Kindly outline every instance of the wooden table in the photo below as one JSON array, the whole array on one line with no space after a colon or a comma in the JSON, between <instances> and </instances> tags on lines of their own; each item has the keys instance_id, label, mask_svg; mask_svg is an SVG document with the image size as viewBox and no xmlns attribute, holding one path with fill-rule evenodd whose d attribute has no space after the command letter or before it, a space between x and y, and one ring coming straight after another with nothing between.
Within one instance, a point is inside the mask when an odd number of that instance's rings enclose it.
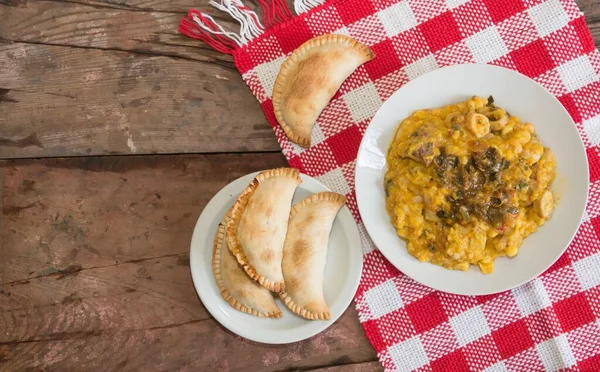
<instances>
[{"instance_id":1,"label":"wooden table","mask_svg":"<svg viewBox=\"0 0 600 372\"><path fill-rule=\"evenodd\" d=\"M201 5L191 0L0 0L0 159L0 184L2 188L0 224L0 371L36 370L61 371L126 370L267 371L293 370L330 372L381 370L376 355L364 335L353 306L327 331L303 342L281 346L269 346L243 340L224 329L206 311L192 285L189 268L189 244L195 221L210 198L229 181L250 172L287 164L257 102L233 66L231 58L177 33L177 22L190 8ZM600 7L597 0L580 0L596 41L600 45ZM201 9L228 23L206 5Z\"/></svg>"}]
</instances>

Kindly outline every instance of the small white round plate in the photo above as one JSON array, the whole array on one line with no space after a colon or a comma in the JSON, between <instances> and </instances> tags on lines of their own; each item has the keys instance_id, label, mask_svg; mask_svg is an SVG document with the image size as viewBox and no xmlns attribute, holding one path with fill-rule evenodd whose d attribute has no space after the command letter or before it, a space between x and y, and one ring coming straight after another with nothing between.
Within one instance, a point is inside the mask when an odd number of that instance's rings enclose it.
<instances>
[{"instance_id":1,"label":"small white round plate","mask_svg":"<svg viewBox=\"0 0 600 372\"><path fill-rule=\"evenodd\" d=\"M402 272L420 283L441 291L458 294L473 295L491 294L507 290L522 284L536 277L549 267L559 258L571 241L578 228L585 209L588 186L588 170L586 153L574 123L559 101L541 86L529 78L514 71L496 66L477 64L467 64L445 67L428 73L404 85L387 100L373 118L363 138L358 154L355 178L358 207L365 226L374 243L388 260ZM516 258L496 258L493 274L485 275L480 273L478 268L473 267L467 272L448 270L433 264L420 262L408 253L405 242L398 237L385 208L383 181L386 170L386 154L395 130L401 121L418 109L435 108L465 100L474 95L486 97L493 95L496 104L525 121L533 124L542 143L554 152L557 162L557 178L553 184L559 201L551 219L535 233L525 238Z\"/></svg>"},{"instance_id":2,"label":"small white round plate","mask_svg":"<svg viewBox=\"0 0 600 372\"><path fill-rule=\"evenodd\" d=\"M282 344L300 341L323 331L336 321L349 306L358 287L361 273L363 260L361 242L357 226L348 208L344 206L339 212L334 222L330 236L324 280L324 297L330 309L331 319L327 321L314 321L306 320L294 314L278 299L277 304L283 313L283 317L278 319L259 318L235 310L222 298L212 272L212 259L213 241L218 225L227 211L234 203L239 195L259 172L255 172L242 177L230 183L215 195L204 209L198 220L193 233L190 252L190 266L194 285L205 307L218 322L235 334L254 341L272 344ZM302 182L297 189L293 199L294 204L313 194L330 190L313 178L301 174Z\"/></svg>"}]
</instances>

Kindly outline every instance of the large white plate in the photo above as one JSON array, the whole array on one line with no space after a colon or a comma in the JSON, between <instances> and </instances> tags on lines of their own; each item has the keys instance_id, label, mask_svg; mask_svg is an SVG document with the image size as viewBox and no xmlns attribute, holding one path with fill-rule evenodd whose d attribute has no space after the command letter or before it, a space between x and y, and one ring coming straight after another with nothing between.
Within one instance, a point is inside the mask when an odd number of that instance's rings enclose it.
<instances>
[{"instance_id":1,"label":"large white plate","mask_svg":"<svg viewBox=\"0 0 600 372\"><path fill-rule=\"evenodd\" d=\"M385 102L371 122L364 136L358 154L356 170L356 191L359 210L365 226L375 244L390 262L402 272L419 282L435 289L451 293L474 295L495 293L510 289L531 280L552 265L564 251L576 233L584 212L588 187L588 170L585 150L572 119L557 99L534 81L516 72L498 66L467 64L447 67L430 72L404 85ZM385 207L383 180L386 169L386 154L395 130L399 123L417 109L434 108L465 100L474 95L487 97L492 94L498 105L525 121L533 123L542 143L554 151L557 161L557 177L554 186L560 200L550 221L524 241L517 256L513 258L500 258L495 261L494 274L483 276L475 266L466 272L448 270L428 263L421 263L407 252L405 242L398 237L390 222Z\"/></svg>"},{"instance_id":2,"label":"large white plate","mask_svg":"<svg viewBox=\"0 0 600 372\"><path fill-rule=\"evenodd\" d=\"M355 222L348 208L344 206L339 212L334 222L330 236L325 273L324 293L326 301L330 308L331 319L327 321L309 321L297 316L287 309L281 301L276 301L284 316L279 319L258 318L235 310L222 298L212 272L212 261L213 239L219 223L227 211L234 203L238 196L258 173L252 173L231 182L212 198L203 211L196 224L192 239L190 253L190 266L194 285L204 305L216 320L229 330L241 336L254 341L273 344L291 343L308 338L326 329L337 320L350 304L357 289L362 269L362 250L360 236ZM312 194L330 190L311 177L301 174L302 181L294 196L294 204Z\"/></svg>"}]
</instances>

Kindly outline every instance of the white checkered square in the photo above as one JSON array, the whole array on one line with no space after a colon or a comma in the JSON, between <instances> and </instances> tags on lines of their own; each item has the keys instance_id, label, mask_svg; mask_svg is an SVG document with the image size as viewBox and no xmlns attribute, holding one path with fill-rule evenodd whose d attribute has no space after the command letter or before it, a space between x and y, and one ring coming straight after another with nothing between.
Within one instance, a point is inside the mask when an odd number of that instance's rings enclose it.
<instances>
[{"instance_id":1,"label":"white checkered square","mask_svg":"<svg viewBox=\"0 0 600 372\"><path fill-rule=\"evenodd\" d=\"M600 115L583 121L583 127L586 134L589 139L594 146L600 146Z\"/></svg>"},{"instance_id":2,"label":"white checkered square","mask_svg":"<svg viewBox=\"0 0 600 372\"><path fill-rule=\"evenodd\" d=\"M423 346L419 338L415 336L412 338L388 348L388 352L393 361L397 371L412 371L425 365L429 362Z\"/></svg>"},{"instance_id":3,"label":"white checkered square","mask_svg":"<svg viewBox=\"0 0 600 372\"><path fill-rule=\"evenodd\" d=\"M483 371L485 372L509 372L509 370L506 366L503 360L498 362L488 367Z\"/></svg>"},{"instance_id":4,"label":"white checkered square","mask_svg":"<svg viewBox=\"0 0 600 372\"><path fill-rule=\"evenodd\" d=\"M322 130L321 129L318 125L314 125L312 130L311 133L311 146L313 146L318 144L325 140L325 137Z\"/></svg>"},{"instance_id":5,"label":"white checkered square","mask_svg":"<svg viewBox=\"0 0 600 372\"><path fill-rule=\"evenodd\" d=\"M418 24L407 0L393 5L381 11L377 14L388 36L391 37L395 36L402 32L414 27Z\"/></svg>"},{"instance_id":6,"label":"white checkered square","mask_svg":"<svg viewBox=\"0 0 600 372\"><path fill-rule=\"evenodd\" d=\"M375 245L366 230L363 223L358 223L357 225L360 233L362 246L363 250L363 254L367 254L375 249Z\"/></svg>"},{"instance_id":7,"label":"white checkered square","mask_svg":"<svg viewBox=\"0 0 600 372\"><path fill-rule=\"evenodd\" d=\"M552 304L543 284L539 278L537 278L527 283L512 290L514 296L520 311L523 316L527 316L536 312Z\"/></svg>"},{"instance_id":8,"label":"white checkered square","mask_svg":"<svg viewBox=\"0 0 600 372\"><path fill-rule=\"evenodd\" d=\"M569 21L568 15L565 12L559 0L549 0L533 7L528 10L529 15L533 21L539 34L543 37L567 25Z\"/></svg>"},{"instance_id":9,"label":"white checkered square","mask_svg":"<svg viewBox=\"0 0 600 372\"><path fill-rule=\"evenodd\" d=\"M357 122L370 118L375 114L380 107L382 103L375 86L372 82L366 84L345 94L343 97L348 107L354 121Z\"/></svg>"},{"instance_id":10,"label":"white checkered square","mask_svg":"<svg viewBox=\"0 0 600 372\"><path fill-rule=\"evenodd\" d=\"M572 265L579 280L584 290L587 290L600 284L600 252L590 256L582 259L576 262Z\"/></svg>"},{"instance_id":11,"label":"white checkered square","mask_svg":"<svg viewBox=\"0 0 600 372\"><path fill-rule=\"evenodd\" d=\"M334 191L340 194L345 195L351 192L351 190L345 179L341 168L337 168L316 178L321 182L326 185Z\"/></svg>"},{"instance_id":12,"label":"white checkered square","mask_svg":"<svg viewBox=\"0 0 600 372\"><path fill-rule=\"evenodd\" d=\"M584 55L565 63L557 68L558 71L565 85L569 91L573 91L583 87L596 81L598 77L588 57Z\"/></svg>"},{"instance_id":13,"label":"white checkered square","mask_svg":"<svg viewBox=\"0 0 600 372\"><path fill-rule=\"evenodd\" d=\"M566 336L564 334L545 341L535 346L546 371L551 372L566 368L573 366L577 362L567 340Z\"/></svg>"},{"instance_id":14,"label":"white checkered square","mask_svg":"<svg viewBox=\"0 0 600 372\"><path fill-rule=\"evenodd\" d=\"M266 97L271 98L272 96L274 84L280 69L281 65L287 57L283 56L276 59L259 65L254 68L255 72L264 90Z\"/></svg>"},{"instance_id":15,"label":"white checkered square","mask_svg":"<svg viewBox=\"0 0 600 372\"><path fill-rule=\"evenodd\" d=\"M434 70L439 67L433 55L429 55L416 61L405 67L405 70L409 79L412 80L421 75Z\"/></svg>"},{"instance_id":16,"label":"white checkered square","mask_svg":"<svg viewBox=\"0 0 600 372\"><path fill-rule=\"evenodd\" d=\"M476 306L454 317L449 320L451 326L454 331L460 346L464 346L488 334L491 332L489 328L484 314L479 306Z\"/></svg>"},{"instance_id":17,"label":"white checkered square","mask_svg":"<svg viewBox=\"0 0 600 372\"><path fill-rule=\"evenodd\" d=\"M446 0L446 4L449 9L453 9L458 7L468 2L470 0Z\"/></svg>"},{"instance_id":18,"label":"white checkered square","mask_svg":"<svg viewBox=\"0 0 600 372\"><path fill-rule=\"evenodd\" d=\"M391 279L365 292L364 297L368 305L372 315L377 318L403 307L403 303L400 297L393 279Z\"/></svg>"},{"instance_id":19,"label":"white checkered square","mask_svg":"<svg viewBox=\"0 0 600 372\"><path fill-rule=\"evenodd\" d=\"M508 50L500 34L495 26L491 26L473 35L466 39L466 43L470 50L474 58L477 63L488 63L508 53Z\"/></svg>"}]
</instances>

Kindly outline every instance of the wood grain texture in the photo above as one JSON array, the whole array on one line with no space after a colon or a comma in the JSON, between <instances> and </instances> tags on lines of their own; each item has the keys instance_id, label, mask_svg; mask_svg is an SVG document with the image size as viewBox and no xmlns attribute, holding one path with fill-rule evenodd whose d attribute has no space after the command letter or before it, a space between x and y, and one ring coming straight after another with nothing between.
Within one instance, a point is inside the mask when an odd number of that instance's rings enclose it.
<instances>
[{"instance_id":1,"label":"wood grain texture","mask_svg":"<svg viewBox=\"0 0 600 372\"><path fill-rule=\"evenodd\" d=\"M214 64L183 59L113 51L16 43L0 45L0 157L42 157L57 156L150 153L223 152L279 150L279 146L258 104L236 71Z\"/></svg>"},{"instance_id":2,"label":"wood grain texture","mask_svg":"<svg viewBox=\"0 0 600 372\"><path fill-rule=\"evenodd\" d=\"M115 330L91 333L62 335L55 340L0 344L0 368L6 370L85 371L138 371L142 370L181 371L257 371L311 370L315 367L373 362L375 358L374 352L364 337L362 328L356 319L356 312L350 308L340 319L324 332L308 340L288 345L264 345L245 340L228 332L213 319L141 330ZM355 366L351 366L352 370L356 371Z\"/></svg>"},{"instance_id":3,"label":"wood grain texture","mask_svg":"<svg viewBox=\"0 0 600 372\"><path fill-rule=\"evenodd\" d=\"M286 165L282 154L264 154L242 155L218 155L99 157L35 160L4 161L0 167L0 180L2 187L0 228L0 370L37 370L60 371L89 370L123 370L270 371L294 368L307 369L374 361L376 356L365 337L353 307L331 328L310 340L286 346L269 346L246 341L232 334L216 323L202 305L194 289L189 272L189 244L194 225L202 209L217 191L230 181L249 172Z\"/></svg>"},{"instance_id":4,"label":"wood grain texture","mask_svg":"<svg viewBox=\"0 0 600 372\"><path fill-rule=\"evenodd\" d=\"M10 7L3 7L0 13L0 39L16 42L69 46L84 48L119 50L154 55L174 56L212 63L217 66L221 65L228 69L234 69L232 56L213 50L202 42L186 37L177 31L178 23L185 13L174 13L105 8L68 2L44 1L31 1L26 6ZM225 14L211 7L202 10L213 15L225 28L232 29L240 26Z\"/></svg>"},{"instance_id":5,"label":"wood grain texture","mask_svg":"<svg viewBox=\"0 0 600 372\"><path fill-rule=\"evenodd\" d=\"M310 369L311 372L374 372L383 371L383 368L379 362L380 361L375 361L371 362L367 362L355 364L349 364L338 366L325 367L323 368Z\"/></svg>"},{"instance_id":6,"label":"wood grain texture","mask_svg":"<svg viewBox=\"0 0 600 372\"><path fill-rule=\"evenodd\" d=\"M183 14L187 13L189 9L194 8L212 15L216 19L228 20L220 12L209 6L207 0L168 0L164 1L156 0L0 0L0 4L3 4L16 7L27 7L31 2L40 1L65 2L86 5L98 8L119 9L134 11L147 12L179 13ZM260 14L260 8L255 1L247 1L243 3ZM293 10L293 0L286 0L289 8Z\"/></svg>"},{"instance_id":7,"label":"wood grain texture","mask_svg":"<svg viewBox=\"0 0 600 372\"><path fill-rule=\"evenodd\" d=\"M0 342L54 339L57 334L96 332L114 328L144 329L207 319L209 315L200 304L190 279L188 254L192 231L200 212L216 192L233 179L252 171L286 165L282 154L257 154L253 156L234 155L139 157L100 157L35 161L4 162L0 170L2 185L2 202L0 218L0 330Z\"/></svg>"},{"instance_id":8,"label":"wood grain texture","mask_svg":"<svg viewBox=\"0 0 600 372\"><path fill-rule=\"evenodd\" d=\"M214 321L198 299L189 274L189 242L195 221L207 201L226 183L251 171L285 165L285 159L278 153L210 155L102 157L6 161L0 164L0 371L40 370L55 371L103 370L284 371L355 372L383 370L367 341L352 306L327 332L293 345L271 346L253 343L235 336ZM232 27L227 18L202 2L187 0L0 0L0 158L88 155L211 152L276 151L280 150L259 106L233 66L231 57L217 53L201 43L176 34L178 20L191 6L207 12ZM600 3L596 0L578 0L596 43L600 47Z\"/></svg>"},{"instance_id":9,"label":"wood grain texture","mask_svg":"<svg viewBox=\"0 0 600 372\"><path fill-rule=\"evenodd\" d=\"M16 282L51 274L75 265L83 269L110 266L122 263L183 254L188 252L192 231L200 212L217 191L234 179L249 172L285 165L285 158L280 154L230 155L205 156L93 157L88 158L33 160L4 162L1 168L3 180L2 193L3 197L0 221L1 245L4 259L0 264L0 283Z\"/></svg>"},{"instance_id":10,"label":"wood grain texture","mask_svg":"<svg viewBox=\"0 0 600 372\"><path fill-rule=\"evenodd\" d=\"M259 105L233 66L231 57L213 51L201 42L189 39L177 33L177 22L189 7L197 7L216 16L229 27L235 26L227 17L203 3L191 3L187 0L161 2L153 0L124 1L120 0L92 1L85 0L51 1L3 0L0 4L0 39L7 41L0 46L0 158L14 158L82 155L215 152L279 151L279 147ZM600 46L600 7L596 0L580 0L579 4L585 13L596 42Z\"/></svg>"}]
</instances>

